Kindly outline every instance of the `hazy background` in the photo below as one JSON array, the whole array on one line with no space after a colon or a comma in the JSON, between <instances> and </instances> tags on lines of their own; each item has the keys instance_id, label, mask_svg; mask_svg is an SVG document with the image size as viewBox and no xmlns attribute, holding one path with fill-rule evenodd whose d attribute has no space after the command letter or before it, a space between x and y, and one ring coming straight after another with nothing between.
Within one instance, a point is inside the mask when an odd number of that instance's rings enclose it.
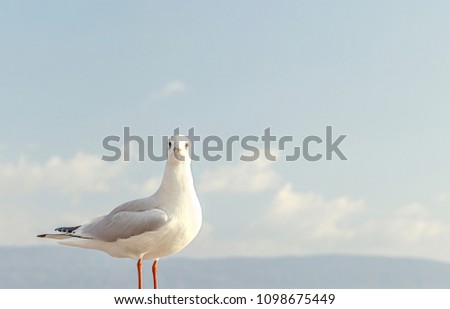
<instances>
[{"instance_id":1,"label":"hazy background","mask_svg":"<svg viewBox=\"0 0 450 309\"><path fill-rule=\"evenodd\" d=\"M178 127L185 133L192 127L203 137L214 134L226 139L232 135L261 135L269 125L274 136L292 135L298 146L306 135L324 136L326 125L332 125L336 135L348 134L340 147L349 160L284 162L281 155L275 163L262 160L251 163L238 161L194 162L192 168L204 214L204 223L200 235L179 257L280 256L335 254L402 256L424 258L450 262L450 121L450 18L450 1L378 1L48 1L1 1L0 9L0 246L54 245L34 236L62 225L76 225L107 212L123 202L152 194L161 180L164 162L136 161L103 162L102 138L109 135L123 136L123 126L130 126L132 135L153 136L158 141ZM311 148L323 153L323 145Z\"/></svg>"}]
</instances>

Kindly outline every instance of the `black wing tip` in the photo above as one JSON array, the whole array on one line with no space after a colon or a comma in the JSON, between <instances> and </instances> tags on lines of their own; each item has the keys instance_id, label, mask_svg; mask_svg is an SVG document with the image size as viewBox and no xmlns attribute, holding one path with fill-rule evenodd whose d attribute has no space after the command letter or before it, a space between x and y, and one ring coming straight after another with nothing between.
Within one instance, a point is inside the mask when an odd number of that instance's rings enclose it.
<instances>
[{"instance_id":1,"label":"black wing tip","mask_svg":"<svg viewBox=\"0 0 450 309\"><path fill-rule=\"evenodd\" d=\"M46 234L40 234L36 236L39 238L44 238L48 235Z\"/></svg>"},{"instance_id":2,"label":"black wing tip","mask_svg":"<svg viewBox=\"0 0 450 309\"><path fill-rule=\"evenodd\" d=\"M81 226L79 225L80 226L70 227L60 227L55 229L55 231L63 233L74 233L76 229L77 229Z\"/></svg>"}]
</instances>

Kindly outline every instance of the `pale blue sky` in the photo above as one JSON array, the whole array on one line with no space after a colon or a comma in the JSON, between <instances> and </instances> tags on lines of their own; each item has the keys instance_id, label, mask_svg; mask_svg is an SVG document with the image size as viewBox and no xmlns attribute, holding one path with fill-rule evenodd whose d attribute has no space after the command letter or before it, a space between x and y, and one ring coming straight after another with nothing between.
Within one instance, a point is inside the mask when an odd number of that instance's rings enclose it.
<instances>
[{"instance_id":1,"label":"pale blue sky","mask_svg":"<svg viewBox=\"0 0 450 309\"><path fill-rule=\"evenodd\" d=\"M107 165L99 159L106 152L100 147L106 135L122 135L123 126L130 126L133 134L158 136L170 134L177 125L184 131L194 126L200 135L261 135L269 125L275 135L293 135L297 141L310 134L324 135L326 125L332 125L336 134L349 134L341 146L349 161L283 162L250 164L235 162L194 162L193 169L205 215L205 228L199 238L185 254L200 256L313 254L327 252L426 256L450 261L449 237L450 199L450 123L450 72L450 1L442 1L215 1L64 1L3 1L0 5L0 169L3 173L0 192L1 224L13 234L0 237L0 244L38 244L31 235L49 230L55 225L71 224L108 211L120 203L151 191L160 178L164 164L152 162ZM250 182L259 184L249 193L232 185ZM225 180L211 188L215 175Z\"/></svg>"}]
</instances>

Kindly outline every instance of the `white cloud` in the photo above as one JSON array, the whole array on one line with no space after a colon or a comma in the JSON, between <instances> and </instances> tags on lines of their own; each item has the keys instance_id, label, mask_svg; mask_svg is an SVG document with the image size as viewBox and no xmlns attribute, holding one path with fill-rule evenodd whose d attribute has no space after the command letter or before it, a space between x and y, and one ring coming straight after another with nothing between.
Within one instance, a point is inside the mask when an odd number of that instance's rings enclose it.
<instances>
[{"instance_id":1,"label":"white cloud","mask_svg":"<svg viewBox=\"0 0 450 309\"><path fill-rule=\"evenodd\" d=\"M266 212L256 224L258 228L269 227L274 234L283 235L291 241L295 239L306 242L309 247L313 242L320 241L325 245L321 249L338 251L342 249L354 247L355 243L364 243L364 240L373 239L381 239L389 248L388 244L395 244L401 250L402 245L406 246L423 244L429 241L442 238L448 230L440 218L429 211L425 206L418 203L411 203L405 206L386 211L378 211L374 208L369 208L363 200L357 200L345 196L329 199L325 199L322 195L315 193L303 193L294 191L292 184L285 184L277 193ZM366 243L365 248L370 250L371 245ZM327 247L331 240L332 245ZM318 248L317 244L311 247Z\"/></svg>"},{"instance_id":2,"label":"white cloud","mask_svg":"<svg viewBox=\"0 0 450 309\"><path fill-rule=\"evenodd\" d=\"M234 237L224 237L223 232L209 225L202 238L193 244L193 249L186 251L186 255L199 256L199 252L204 256L231 256L235 255L254 256L300 255L309 254L334 253L421 256L423 257L449 259L450 250L442 250L450 231L443 220L422 204L414 203L389 210L384 208L379 210L368 206L364 200L344 196L327 198L320 193L295 191L292 184L286 183L280 187L264 209L256 213L252 222L242 228L241 237L236 238L236 233L231 233Z\"/></svg>"},{"instance_id":3,"label":"white cloud","mask_svg":"<svg viewBox=\"0 0 450 309\"><path fill-rule=\"evenodd\" d=\"M178 93L182 93L186 91L187 90L187 86L181 81L175 80L168 83L161 89L151 94L152 99L155 99L166 98Z\"/></svg>"},{"instance_id":4,"label":"white cloud","mask_svg":"<svg viewBox=\"0 0 450 309\"><path fill-rule=\"evenodd\" d=\"M222 166L205 172L199 177L198 188L201 193L217 192L250 193L260 192L272 188L276 188L280 183L280 175L273 169L272 162L261 158L252 162L243 162Z\"/></svg>"},{"instance_id":5,"label":"white cloud","mask_svg":"<svg viewBox=\"0 0 450 309\"><path fill-rule=\"evenodd\" d=\"M243 237L236 238L224 237L221 231L212 226L208 226L200 239L193 244L192 249L186 250L185 255L199 256L197 251L208 256L231 256L235 255L252 256L270 256L308 254L320 252L330 252L355 238L358 227L357 219L359 214L366 209L363 201L342 197L327 199L316 193L306 193L296 192L291 184L287 183L280 187L265 209L255 214L255 219L242 229L246 232L240 233Z\"/></svg>"},{"instance_id":6,"label":"white cloud","mask_svg":"<svg viewBox=\"0 0 450 309\"><path fill-rule=\"evenodd\" d=\"M445 233L445 225L438 218L434 218L428 210L422 205L420 203L414 202L399 209L393 212L392 216L386 221L386 229L390 235L390 237L396 238L401 241L412 244L417 244L421 242L425 242L431 240L437 236Z\"/></svg>"},{"instance_id":7,"label":"white cloud","mask_svg":"<svg viewBox=\"0 0 450 309\"><path fill-rule=\"evenodd\" d=\"M109 184L110 180L116 178L122 171L123 166L119 164L113 164L102 161L98 156L82 153L77 153L74 157L66 160L58 156L54 156L42 163L30 162L22 157L18 162L11 164L4 164L0 165L0 192L4 194L34 192L49 189L64 193L95 192L105 192L110 190Z\"/></svg>"},{"instance_id":8,"label":"white cloud","mask_svg":"<svg viewBox=\"0 0 450 309\"><path fill-rule=\"evenodd\" d=\"M287 183L278 192L260 221L255 224L261 225L278 231L278 234L295 235L303 239L319 240L324 239L348 240L354 238L357 226L351 219L366 209L362 200L355 200L345 197L340 197L327 200L319 194L315 193L303 193L294 191L291 184Z\"/></svg>"},{"instance_id":9,"label":"white cloud","mask_svg":"<svg viewBox=\"0 0 450 309\"><path fill-rule=\"evenodd\" d=\"M437 194L435 199L437 203L442 204L448 204L450 201L450 194L447 192L441 192Z\"/></svg>"}]
</instances>

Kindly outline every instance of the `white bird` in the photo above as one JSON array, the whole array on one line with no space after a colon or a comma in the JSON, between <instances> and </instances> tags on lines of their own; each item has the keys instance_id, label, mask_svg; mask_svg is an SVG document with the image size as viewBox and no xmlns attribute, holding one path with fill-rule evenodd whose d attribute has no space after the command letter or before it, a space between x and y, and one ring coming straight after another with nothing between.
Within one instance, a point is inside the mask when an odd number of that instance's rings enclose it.
<instances>
[{"instance_id":1,"label":"white bird","mask_svg":"<svg viewBox=\"0 0 450 309\"><path fill-rule=\"evenodd\" d=\"M136 259L138 272L138 288L142 288L142 260L154 260L152 268L154 288L157 288L157 266L159 258L178 252L189 244L196 236L201 228L202 220L202 213L200 203L195 190L191 169L190 142L186 136L174 136L168 143L168 157L162 181L160 187L152 196L127 202L113 209L109 214L96 219L87 224L73 227L62 227L54 230L60 233L37 235L41 237L60 239L60 244L104 251L114 257Z\"/></svg>"}]
</instances>

